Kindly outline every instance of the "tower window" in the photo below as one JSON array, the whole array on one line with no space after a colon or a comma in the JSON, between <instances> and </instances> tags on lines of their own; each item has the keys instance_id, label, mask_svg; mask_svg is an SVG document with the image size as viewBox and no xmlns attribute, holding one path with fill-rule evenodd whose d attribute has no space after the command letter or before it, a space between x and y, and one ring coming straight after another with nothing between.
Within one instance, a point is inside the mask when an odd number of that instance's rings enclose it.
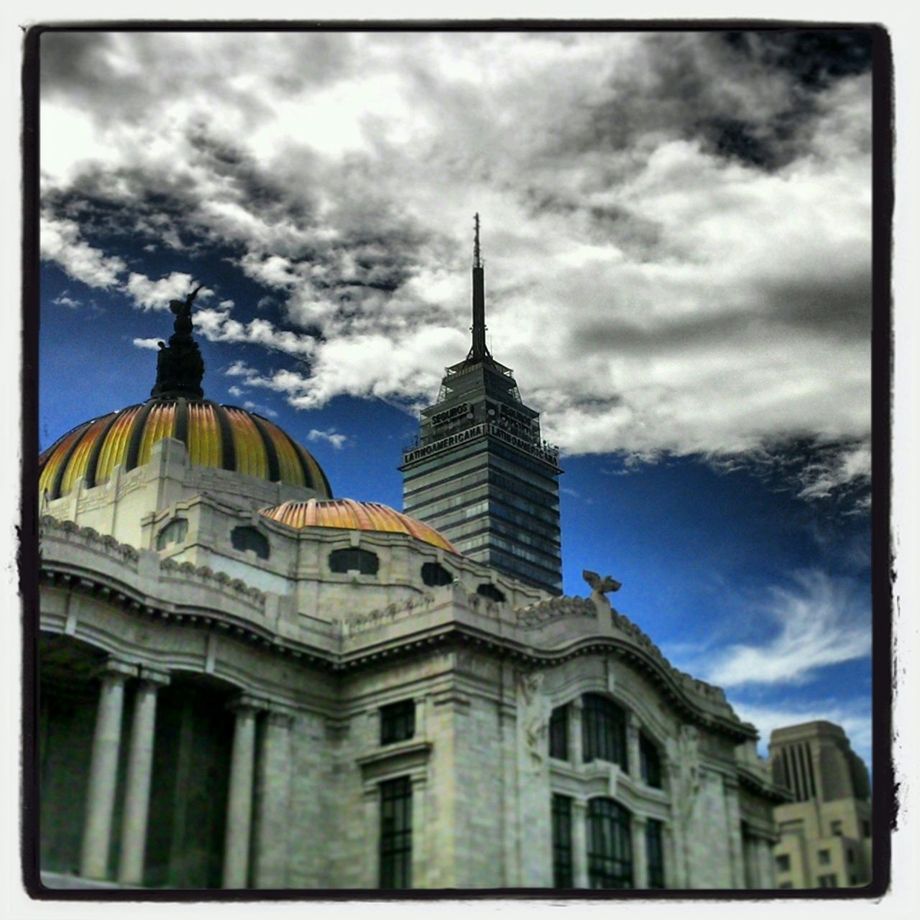
<instances>
[{"instance_id":1,"label":"tower window","mask_svg":"<svg viewBox=\"0 0 920 920\"><path fill-rule=\"evenodd\" d=\"M663 823L658 820L650 819L646 822L645 837L647 866L648 888L665 889L663 834Z\"/></svg>"},{"instance_id":2,"label":"tower window","mask_svg":"<svg viewBox=\"0 0 920 920\"><path fill-rule=\"evenodd\" d=\"M620 707L605 697L595 694L586 694L583 699L584 706L582 723L583 745L583 757L585 762L590 762L596 759L618 764L627 773L626 744L626 714Z\"/></svg>"},{"instance_id":3,"label":"tower window","mask_svg":"<svg viewBox=\"0 0 920 920\"><path fill-rule=\"evenodd\" d=\"M549 723L549 748L550 757L562 760L569 760L568 719L568 706L561 706L552 711Z\"/></svg>"},{"instance_id":4,"label":"tower window","mask_svg":"<svg viewBox=\"0 0 920 920\"><path fill-rule=\"evenodd\" d=\"M451 572L438 562L427 562L422 565L421 570L421 575L423 582L426 586L433 587L444 586L453 582L454 578Z\"/></svg>"},{"instance_id":5,"label":"tower window","mask_svg":"<svg viewBox=\"0 0 920 920\"><path fill-rule=\"evenodd\" d=\"M329 555L328 560L330 570L335 573L345 573L357 571L361 574L376 575L379 568L379 559L375 553L359 548L350 547L332 551Z\"/></svg>"},{"instance_id":6,"label":"tower window","mask_svg":"<svg viewBox=\"0 0 920 920\"><path fill-rule=\"evenodd\" d=\"M260 558L265 559L269 558L270 552L269 542L265 535L255 528L250 526L240 526L233 529L231 536L231 543L234 548L243 552L252 551Z\"/></svg>"},{"instance_id":7,"label":"tower window","mask_svg":"<svg viewBox=\"0 0 920 920\"><path fill-rule=\"evenodd\" d=\"M648 785L654 788L662 788L662 773L660 757L657 747L644 733L640 733L639 738L640 773L643 781Z\"/></svg>"},{"instance_id":8,"label":"tower window","mask_svg":"<svg viewBox=\"0 0 920 920\"><path fill-rule=\"evenodd\" d=\"M385 889L403 889L411 887L412 821L412 807L411 784L409 777L401 777L380 783L379 886Z\"/></svg>"},{"instance_id":9,"label":"tower window","mask_svg":"<svg viewBox=\"0 0 920 920\"><path fill-rule=\"evenodd\" d=\"M380 740L381 746L409 739L415 736L415 702L410 699L380 707L380 725L381 729Z\"/></svg>"},{"instance_id":10,"label":"tower window","mask_svg":"<svg viewBox=\"0 0 920 920\"><path fill-rule=\"evenodd\" d=\"M553 794L552 799L552 836L553 858L553 884L555 888L573 888L572 823L572 799L568 796Z\"/></svg>"},{"instance_id":11,"label":"tower window","mask_svg":"<svg viewBox=\"0 0 920 920\"><path fill-rule=\"evenodd\" d=\"M834 888L838 887L837 878L836 874L829 874L818 876L818 886L822 888Z\"/></svg>"},{"instance_id":12,"label":"tower window","mask_svg":"<svg viewBox=\"0 0 920 920\"><path fill-rule=\"evenodd\" d=\"M174 518L159 531L156 538L156 546L157 550L163 550L168 544L177 543L183 541L186 537L188 529L188 520L180 518Z\"/></svg>"},{"instance_id":13,"label":"tower window","mask_svg":"<svg viewBox=\"0 0 920 920\"><path fill-rule=\"evenodd\" d=\"M505 602L506 598L505 594L491 583L483 583L478 586L476 590L477 594L495 602L501 603Z\"/></svg>"},{"instance_id":14,"label":"tower window","mask_svg":"<svg viewBox=\"0 0 920 920\"><path fill-rule=\"evenodd\" d=\"M787 872L790 868L790 856L787 854L782 854L775 857L776 867L777 871L782 872Z\"/></svg>"},{"instance_id":15,"label":"tower window","mask_svg":"<svg viewBox=\"0 0 920 920\"><path fill-rule=\"evenodd\" d=\"M633 883L629 812L615 801L607 798L591 799L588 806L588 864L589 884L591 888L616 889L633 888Z\"/></svg>"}]
</instances>

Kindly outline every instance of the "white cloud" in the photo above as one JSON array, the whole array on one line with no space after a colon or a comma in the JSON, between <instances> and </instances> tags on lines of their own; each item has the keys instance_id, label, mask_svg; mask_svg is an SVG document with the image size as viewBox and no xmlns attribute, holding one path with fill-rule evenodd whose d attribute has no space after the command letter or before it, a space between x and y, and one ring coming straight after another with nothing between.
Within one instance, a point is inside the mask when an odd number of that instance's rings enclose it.
<instances>
[{"instance_id":1,"label":"white cloud","mask_svg":"<svg viewBox=\"0 0 920 920\"><path fill-rule=\"evenodd\" d=\"M191 275L181 272L174 272L155 281L140 273L131 272L124 286L125 291L133 297L135 305L145 310L167 310L171 300L184 299L197 285ZM204 300L214 292L204 287L197 295L197 301Z\"/></svg>"},{"instance_id":2,"label":"white cloud","mask_svg":"<svg viewBox=\"0 0 920 920\"><path fill-rule=\"evenodd\" d=\"M800 497L808 499L825 498L842 487L860 481L867 482L871 475L871 449L869 444L861 444L829 457L826 461L808 466L803 472L802 478L805 484L799 493Z\"/></svg>"},{"instance_id":3,"label":"white cloud","mask_svg":"<svg viewBox=\"0 0 920 920\"><path fill-rule=\"evenodd\" d=\"M159 350L159 344L162 340L155 338L133 338L132 343L135 347L157 351Z\"/></svg>"},{"instance_id":4,"label":"white cloud","mask_svg":"<svg viewBox=\"0 0 920 920\"><path fill-rule=\"evenodd\" d=\"M771 638L755 643L736 643L698 663L709 681L724 688L756 684L801 684L814 677L817 669L869 656L871 649L871 600L850 578L834 578L822 571L804 570L792 574L792 587L774 587L762 603L752 605L746 613L748 617L758 617L777 628Z\"/></svg>"},{"instance_id":5,"label":"white cloud","mask_svg":"<svg viewBox=\"0 0 920 920\"><path fill-rule=\"evenodd\" d=\"M71 277L92 287L108 289L116 285L119 275L125 268L125 262L117 257L105 255L101 250L90 245L81 238L79 225L75 221L63 218L43 215L40 224L41 257L56 263Z\"/></svg>"},{"instance_id":6,"label":"white cloud","mask_svg":"<svg viewBox=\"0 0 920 920\"><path fill-rule=\"evenodd\" d=\"M323 441L329 443L337 450L342 448L348 442L348 437L331 429L327 431L316 429L310 429L306 439L312 442L319 441Z\"/></svg>"},{"instance_id":7,"label":"white cloud","mask_svg":"<svg viewBox=\"0 0 920 920\"><path fill-rule=\"evenodd\" d=\"M125 35L53 37L45 64L48 130L79 112L95 126L96 149L85 131L73 162L54 163L45 180L49 196L107 198L162 247L218 245L266 295L195 311L198 328L209 341L257 346L309 362L296 370L262 372L256 385L283 392L295 408L314 409L343 394L419 404L434 398L444 365L462 359L467 346L469 225L473 210L483 212L488 295L487 320L495 357L514 368L525 399L543 412L544 433L569 453L620 451L635 457L698 453L722 459L799 437L848 442L850 454L811 472L801 497L827 497L848 481L863 481L869 429L870 79L864 72L810 91L764 53L746 55L716 35L431 35ZM66 262L89 284L111 287L125 264L80 240L70 219L54 216L46 257ZM156 309L188 291L134 272L127 285L139 306ZM725 123L734 123L767 165L726 153ZM251 317L269 298L282 309Z\"/></svg>"}]
</instances>

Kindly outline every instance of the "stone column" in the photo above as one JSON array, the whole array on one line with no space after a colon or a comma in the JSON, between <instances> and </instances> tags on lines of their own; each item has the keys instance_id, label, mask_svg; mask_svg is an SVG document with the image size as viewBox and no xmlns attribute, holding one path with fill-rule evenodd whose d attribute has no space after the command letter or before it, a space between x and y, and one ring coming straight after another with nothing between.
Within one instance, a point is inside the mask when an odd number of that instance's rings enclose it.
<instances>
[{"instance_id":1,"label":"stone column","mask_svg":"<svg viewBox=\"0 0 920 920\"><path fill-rule=\"evenodd\" d=\"M83 877L102 880L107 878L112 821L117 779L125 680L136 673L136 668L113 660L103 673L92 750L89 783L87 794L81 857L80 872Z\"/></svg>"},{"instance_id":2,"label":"stone column","mask_svg":"<svg viewBox=\"0 0 920 920\"><path fill-rule=\"evenodd\" d=\"M637 780L641 778L640 761L639 736L639 723L637 718L634 714L630 712L627 718L627 766L626 771L633 779Z\"/></svg>"},{"instance_id":3,"label":"stone column","mask_svg":"<svg viewBox=\"0 0 920 920\"><path fill-rule=\"evenodd\" d=\"M583 800L572 799L572 848L573 870L573 884L575 888L580 889L589 888L587 848L587 802Z\"/></svg>"},{"instance_id":4,"label":"stone column","mask_svg":"<svg viewBox=\"0 0 920 920\"><path fill-rule=\"evenodd\" d=\"M223 873L223 888L244 888L248 886L250 841L252 814L256 711L251 701L244 698L234 704L236 718L233 741L226 825Z\"/></svg>"},{"instance_id":5,"label":"stone column","mask_svg":"<svg viewBox=\"0 0 920 920\"><path fill-rule=\"evenodd\" d=\"M380 793L378 783L364 789L363 795L365 864L363 881L359 883L359 887L371 889L380 887Z\"/></svg>"},{"instance_id":6,"label":"stone column","mask_svg":"<svg viewBox=\"0 0 920 920\"><path fill-rule=\"evenodd\" d=\"M259 766L260 810L257 818L254 877L255 888L284 888L287 884L288 854L288 830L290 819L291 741L292 714L279 710L268 712Z\"/></svg>"},{"instance_id":7,"label":"stone column","mask_svg":"<svg viewBox=\"0 0 920 920\"><path fill-rule=\"evenodd\" d=\"M646 848L646 817L633 815L630 823L631 831L633 887L637 889L648 889L647 853Z\"/></svg>"},{"instance_id":8,"label":"stone column","mask_svg":"<svg viewBox=\"0 0 920 920\"><path fill-rule=\"evenodd\" d=\"M742 848L740 809L737 784L725 777L723 781L730 860L730 886L734 888L745 888L744 863Z\"/></svg>"},{"instance_id":9,"label":"stone column","mask_svg":"<svg viewBox=\"0 0 920 920\"><path fill-rule=\"evenodd\" d=\"M141 669L141 679L135 697L126 784L125 801L122 822L121 849L118 880L122 885L142 886L151 783L157 689L169 683L169 676L164 673Z\"/></svg>"},{"instance_id":10,"label":"stone column","mask_svg":"<svg viewBox=\"0 0 920 920\"><path fill-rule=\"evenodd\" d=\"M775 865L772 853L772 847L768 839L759 836L755 841L757 850L757 859L759 867L759 887L767 889L774 888L776 884L775 877Z\"/></svg>"},{"instance_id":11,"label":"stone column","mask_svg":"<svg viewBox=\"0 0 920 920\"><path fill-rule=\"evenodd\" d=\"M427 876L426 871L426 860L427 854L425 834L426 828L426 818L425 799L427 784L425 774L416 774L411 776L411 788L412 792L411 809L412 842L411 869L411 876L410 880L412 888L421 888L426 887Z\"/></svg>"},{"instance_id":12,"label":"stone column","mask_svg":"<svg viewBox=\"0 0 920 920\"><path fill-rule=\"evenodd\" d=\"M675 840L671 824L666 822L663 829L663 845L664 877L665 887L669 889L680 887L677 869L677 860Z\"/></svg>"},{"instance_id":13,"label":"stone column","mask_svg":"<svg viewBox=\"0 0 920 920\"><path fill-rule=\"evenodd\" d=\"M579 696L569 704L570 733L569 740L569 755L574 765L580 765L583 761L582 713L583 709L582 701Z\"/></svg>"}]
</instances>

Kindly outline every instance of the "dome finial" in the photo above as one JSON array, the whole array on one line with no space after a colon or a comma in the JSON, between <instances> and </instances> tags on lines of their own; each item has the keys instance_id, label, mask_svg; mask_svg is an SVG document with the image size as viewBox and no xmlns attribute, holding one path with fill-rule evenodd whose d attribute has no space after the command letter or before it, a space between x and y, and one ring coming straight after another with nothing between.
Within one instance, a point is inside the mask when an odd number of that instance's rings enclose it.
<instances>
[{"instance_id":1,"label":"dome finial","mask_svg":"<svg viewBox=\"0 0 920 920\"><path fill-rule=\"evenodd\" d=\"M170 309L175 314L174 331L167 346L161 342L158 356L156 382L151 391L151 397L183 397L197 399L204 397L201 383L204 372L204 364L199 348L192 335L192 305L203 285L199 285L183 300L170 300Z\"/></svg>"}]
</instances>

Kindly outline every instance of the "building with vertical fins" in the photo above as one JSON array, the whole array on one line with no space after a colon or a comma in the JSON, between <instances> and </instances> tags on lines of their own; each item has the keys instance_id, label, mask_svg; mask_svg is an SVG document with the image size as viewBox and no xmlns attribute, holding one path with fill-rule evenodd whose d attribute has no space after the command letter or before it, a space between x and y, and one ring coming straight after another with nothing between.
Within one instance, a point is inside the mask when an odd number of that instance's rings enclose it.
<instances>
[{"instance_id":1,"label":"building with vertical fins","mask_svg":"<svg viewBox=\"0 0 920 920\"><path fill-rule=\"evenodd\" d=\"M609 604L616 580L587 573L585 594L560 598L556 453L541 443L536 413L521 404L511 375L486 350L482 269L477 247L474 263L474 340L468 359L448 370L441 401L426 414L423 446L407 457L407 503L446 520L445 530L375 502L333 498L327 477L304 448L272 421L204 397L202 359L193 335L190 298L174 303L175 333L161 349L150 400L77 425L39 457L38 610L27 611L34 624L34 757L27 761L29 814L38 814L38 853L25 875L49 891L72 888L152 890L281 889L457 889L732 889L773 887L774 805L787 800L756 753L756 728L738 718L722 691L672 667L646 633Z\"/></svg>"},{"instance_id":2,"label":"building with vertical fins","mask_svg":"<svg viewBox=\"0 0 920 920\"><path fill-rule=\"evenodd\" d=\"M472 344L466 359L446 369L437 402L422 412L418 442L405 452L402 466L405 512L442 531L466 556L557 596L562 590L558 450L542 440L538 412L523 404L511 370L494 359L486 344L484 270L480 249L479 214L476 214L472 272Z\"/></svg>"},{"instance_id":3,"label":"building with vertical fins","mask_svg":"<svg viewBox=\"0 0 920 920\"><path fill-rule=\"evenodd\" d=\"M871 879L871 811L869 778L865 763L853 752L842 727L826 721L815 721L774 730L770 736L769 756L774 782L790 791L793 801L777 806L773 812L781 835L774 852L777 883L780 888L832 888L865 886Z\"/></svg>"}]
</instances>

